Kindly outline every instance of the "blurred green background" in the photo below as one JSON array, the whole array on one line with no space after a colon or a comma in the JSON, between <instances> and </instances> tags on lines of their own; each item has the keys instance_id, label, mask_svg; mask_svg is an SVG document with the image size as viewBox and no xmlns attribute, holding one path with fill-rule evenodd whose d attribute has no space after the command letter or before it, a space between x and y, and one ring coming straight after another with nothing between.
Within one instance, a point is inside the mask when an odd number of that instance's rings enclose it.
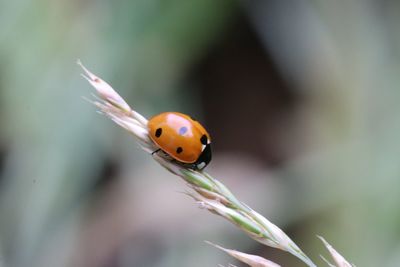
<instances>
[{"instance_id":1,"label":"blurred green background","mask_svg":"<svg viewBox=\"0 0 400 267\"><path fill-rule=\"evenodd\" d=\"M60 267L191 266L242 265L202 241L208 240L227 247L263 256L286 266L304 266L290 255L257 244L226 221L197 208L195 203L181 192L186 189L183 182L167 172L142 151L128 133L95 112L95 108L80 97L91 95L92 87L78 75L82 72L75 63L78 58L92 71L110 83L138 111L148 117L163 111L178 111L190 114L203 122L213 137L214 158L207 170L224 183L243 201L284 229L303 250L320 266L326 266L317 255L326 253L316 234L322 235L350 261L359 266L400 266L400 30L400 2L393 0L306 1L255 0L251 1L212 0L162 1L158 0L82 1L19 0L0 3L0 266Z\"/></svg>"}]
</instances>

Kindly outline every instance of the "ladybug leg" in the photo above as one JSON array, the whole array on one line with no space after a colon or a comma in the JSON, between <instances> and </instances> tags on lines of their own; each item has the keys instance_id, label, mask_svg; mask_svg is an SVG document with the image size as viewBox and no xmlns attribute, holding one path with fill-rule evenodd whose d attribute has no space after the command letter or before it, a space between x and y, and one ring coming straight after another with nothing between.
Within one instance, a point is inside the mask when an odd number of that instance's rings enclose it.
<instances>
[{"instance_id":1,"label":"ladybug leg","mask_svg":"<svg viewBox=\"0 0 400 267\"><path fill-rule=\"evenodd\" d=\"M156 152L157 154L161 149L160 148L156 150L151 153L153 156Z\"/></svg>"},{"instance_id":2,"label":"ladybug leg","mask_svg":"<svg viewBox=\"0 0 400 267\"><path fill-rule=\"evenodd\" d=\"M190 164L190 168L193 170L200 170L200 171L202 170L198 168L196 164Z\"/></svg>"},{"instance_id":3,"label":"ladybug leg","mask_svg":"<svg viewBox=\"0 0 400 267\"><path fill-rule=\"evenodd\" d=\"M179 165L184 166L182 167L188 168L195 171L197 170L201 170L197 168L196 164L188 163L182 163L175 160L175 162Z\"/></svg>"}]
</instances>

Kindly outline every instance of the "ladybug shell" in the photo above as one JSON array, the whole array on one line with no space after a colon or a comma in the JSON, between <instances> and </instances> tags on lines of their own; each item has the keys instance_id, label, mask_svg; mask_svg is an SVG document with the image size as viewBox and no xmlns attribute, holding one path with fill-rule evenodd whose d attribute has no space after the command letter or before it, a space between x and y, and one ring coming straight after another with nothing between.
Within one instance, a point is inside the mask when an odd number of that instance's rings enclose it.
<instances>
[{"instance_id":1,"label":"ladybug shell","mask_svg":"<svg viewBox=\"0 0 400 267\"><path fill-rule=\"evenodd\" d=\"M184 163L199 164L203 162L206 166L211 159L211 155L210 144L211 140L209 135L202 125L187 115L176 112L166 112L157 115L151 118L148 123L150 137L155 144L162 150L178 161Z\"/></svg>"}]
</instances>

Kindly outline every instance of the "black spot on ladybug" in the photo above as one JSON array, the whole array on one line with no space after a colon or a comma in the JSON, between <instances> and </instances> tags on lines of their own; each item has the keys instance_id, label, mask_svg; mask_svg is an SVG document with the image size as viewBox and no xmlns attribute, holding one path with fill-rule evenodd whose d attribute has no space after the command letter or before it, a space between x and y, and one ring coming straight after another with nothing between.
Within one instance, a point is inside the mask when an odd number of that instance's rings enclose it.
<instances>
[{"instance_id":1,"label":"black spot on ladybug","mask_svg":"<svg viewBox=\"0 0 400 267\"><path fill-rule=\"evenodd\" d=\"M155 135L157 138L161 136L162 132L162 128L158 128L155 133Z\"/></svg>"},{"instance_id":2,"label":"black spot on ladybug","mask_svg":"<svg viewBox=\"0 0 400 267\"><path fill-rule=\"evenodd\" d=\"M208 139L206 135L202 135L201 139L200 137L200 141L203 145L207 145L208 141Z\"/></svg>"},{"instance_id":3,"label":"black spot on ladybug","mask_svg":"<svg viewBox=\"0 0 400 267\"><path fill-rule=\"evenodd\" d=\"M176 151L179 155L182 151L183 153L183 151L182 147L178 147L176 150Z\"/></svg>"},{"instance_id":4,"label":"black spot on ladybug","mask_svg":"<svg viewBox=\"0 0 400 267\"><path fill-rule=\"evenodd\" d=\"M179 129L179 134L182 135L183 135L187 132L188 128L184 126Z\"/></svg>"}]
</instances>

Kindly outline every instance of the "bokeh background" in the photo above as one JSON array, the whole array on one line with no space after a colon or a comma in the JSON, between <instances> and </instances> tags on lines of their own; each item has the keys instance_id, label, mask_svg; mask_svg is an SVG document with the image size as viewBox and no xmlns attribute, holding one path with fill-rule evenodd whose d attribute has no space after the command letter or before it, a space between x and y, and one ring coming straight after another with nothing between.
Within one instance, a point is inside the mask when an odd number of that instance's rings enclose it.
<instances>
[{"instance_id":1,"label":"bokeh background","mask_svg":"<svg viewBox=\"0 0 400 267\"><path fill-rule=\"evenodd\" d=\"M81 96L90 96L92 88L81 76L76 61L79 57L87 67L110 83L138 111L148 117L163 111L177 111L188 113L202 121L213 137L214 159L207 170L222 181L243 201L284 229L303 250L320 266L326 266L318 257L326 251L315 234L322 235L350 261L359 266L400 266L400 2L395 0L299 1L264 0L241 1L225 0L153 0L85 1L20 0L0 1L0 266L60 267L191 266L243 265L202 241L208 240L227 247L263 256L286 266L303 266L301 262L288 254L261 246L224 220L196 207L192 200L183 194L186 184L163 169L139 148L132 136L95 111Z\"/></svg>"}]
</instances>

